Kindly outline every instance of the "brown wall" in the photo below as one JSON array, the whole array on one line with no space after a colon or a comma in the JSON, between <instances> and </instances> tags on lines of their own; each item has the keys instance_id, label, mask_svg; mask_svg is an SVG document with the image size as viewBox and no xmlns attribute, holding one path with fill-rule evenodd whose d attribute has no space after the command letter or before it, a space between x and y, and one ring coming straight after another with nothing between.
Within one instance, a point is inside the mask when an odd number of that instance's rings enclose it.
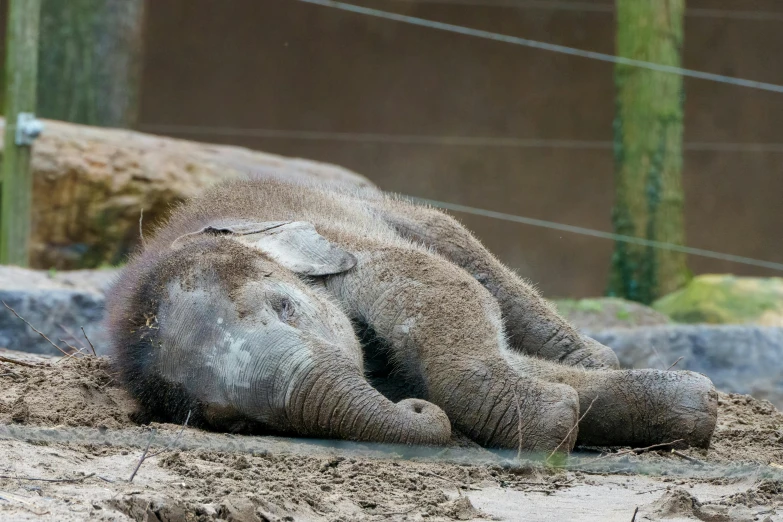
<instances>
[{"instance_id":1,"label":"brown wall","mask_svg":"<svg viewBox=\"0 0 783 522\"><path fill-rule=\"evenodd\" d=\"M340 132L610 141L613 115L612 68L610 64L421 28L286 0L154 0L149 2L141 126L175 125ZM339 163L366 175L386 190L609 231L613 186L611 149L541 148L368 143L171 132L181 137L242 145L266 151ZM685 159L687 242L693 246L783 263L783 152L689 151ZM612 244L608 241L483 218L460 216L503 260L538 283L547 295L599 295L604 289ZM783 85L783 5L778 1L742 0L742 11L766 10L780 12L778 19L748 20L689 15L686 25L685 67ZM613 54L613 13L471 5L419 4L390 0L357 0L353 2L426 18ZM783 95L686 78L686 142L783 142ZM780 275L765 270L701 258L690 259L693 271ZM737 9L737 0L690 0L689 8Z\"/></svg>"}]
</instances>

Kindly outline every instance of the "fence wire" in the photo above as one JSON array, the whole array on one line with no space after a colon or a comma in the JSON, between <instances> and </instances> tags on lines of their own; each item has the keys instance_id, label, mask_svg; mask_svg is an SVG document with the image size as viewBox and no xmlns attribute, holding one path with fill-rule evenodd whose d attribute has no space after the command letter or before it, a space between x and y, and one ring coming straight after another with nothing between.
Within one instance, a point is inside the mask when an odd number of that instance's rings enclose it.
<instances>
[{"instance_id":1,"label":"fence wire","mask_svg":"<svg viewBox=\"0 0 783 522\"><path fill-rule=\"evenodd\" d=\"M494 7L507 8L602 13L614 13L615 9L613 3L605 3L570 1L530 0L385 0L396 3L420 5L450 5L476 7ZM783 11L742 10L703 8L685 8L685 16L697 18L730 19L768 22L769 21L783 22Z\"/></svg>"},{"instance_id":2,"label":"fence wire","mask_svg":"<svg viewBox=\"0 0 783 522\"><path fill-rule=\"evenodd\" d=\"M297 0L305 3L334 8L348 12L370 16L453 33L476 37L574 56L586 58L616 64L625 65L721 83L778 93L783 93L783 85L738 78L628 58L602 53L578 49L561 45L538 41L512 36L441 22L419 18L330 0Z\"/></svg>"},{"instance_id":3,"label":"fence wire","mask_svg":"<svg viewBox=\"0 0 783 522\"><path fill-rule=\"evenodd\" d=\"M595 150L611 150L612 142L566 140L525 140L505 138L471 138L463 137L392 135L388 134L287 131L268 129L248 129L200 126L164 125L141 125L142 130L164 133L186 133L208 135L223 135L369 142L405 144L468 145L495 146L569 148ZM783 263L781 263L652 240L550 221L413 196L403 195L406 199L446 210L533 226L666 250L779 271L783 271ZM693 144L689 150L706 151L754 151L783 152L783 144L703 144Z\"/></svg>"},{"instance_id":4,"label":"fence wire","mask_svg":"<svg viewBox=\"0 0 783 522\"><path fill-rule=\"evenodd\" d=\"M612 150L614 145L611 141L522 138L479 136L415 135L382 133L293 130L262 128L217 127L198 125L156 124L140 124L140 130L155 133L201 135L246 137L276 139L284 139L406 145L460 146L514 148L542 148L588 150ZM683 146L684 150L691 152L740 152L763 153L783 153L783 143L699 142L686 142Z\"/></svg>"},{"instance_id":5,"label":"fence wire","mask_svg":"<svg viewBox=\"0 0 783 522\"><path fill-rule=\"evenodd\" d=\"M428 136L360 133L301 131L172 125L144 125L143 129L154 132L246 136L272 138L345 141L375 143L444 145L449 146L482 146L583 149L588 150L611 150L613 143L606 141L500 138L445 136ZM738 78L584 50L512 36L370 8L332 0L297 0L301 2L423 27L617 64L625 65L721 83L783 94L783 85ZM406 196L409 200L447 210L594 237L639 245L779 271L783 271L783 263L769 261L608 232L582 227L428 199ZM771 143L688 143L683 149L691 151L783 152L783 144ZM510 6L551 8L593 11L599 10L614 11L613 6L571 2L504 1L493 0L493 4ZM783 13L702 9L689 9L688 14L696 16L737 16L770 20L779 14L783 21ZM473 0L392 0L409 3L443 3L481 5Z\"/></svg>"},{"instance_id":6,"label":"fence wire","mask_svg":"<svg viewBox=\"0 0 783 522\"><path fill-rule=\"evenodd\" d=\"M640 245L665 250L680 252L687 254L765 268L774 270L783 271L783 263L767 261L708 250L652 240L631 236L623 235L582 227L522 216L493 211L457 204L416 197L407 196L407 198L415 202L447 210L529 225L615 241Z\"/></svg>"}]
</instances>

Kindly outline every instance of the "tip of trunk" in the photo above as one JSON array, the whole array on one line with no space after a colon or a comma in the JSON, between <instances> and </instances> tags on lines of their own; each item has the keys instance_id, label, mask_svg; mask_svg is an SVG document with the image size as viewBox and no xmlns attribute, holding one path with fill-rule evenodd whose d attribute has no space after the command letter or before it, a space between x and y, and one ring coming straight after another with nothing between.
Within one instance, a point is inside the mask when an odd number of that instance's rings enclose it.
<instances>
[{"instance_id":1,"label":"tip of trunk","mask_svg":"<svg viewBox=\"0 0 783 522\"><path fill-rule=\"evenodd\" d=\"M406 399L399 402L394 406L401 412L401 416L410 422L410 430L401 434L400 440L384 442L395 442L420 445L446 445L451 439L451 423L443 410L434 404L418 399Z\"/></svg>"}]
</instances>

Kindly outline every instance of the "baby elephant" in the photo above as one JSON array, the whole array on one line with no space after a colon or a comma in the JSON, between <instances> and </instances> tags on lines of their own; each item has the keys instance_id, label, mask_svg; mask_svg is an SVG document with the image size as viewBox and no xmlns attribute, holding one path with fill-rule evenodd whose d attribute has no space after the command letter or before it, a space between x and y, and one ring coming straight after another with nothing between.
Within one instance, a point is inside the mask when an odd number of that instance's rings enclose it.
<instances>
[{"instance_id":1,"label":"baby elephant","mask_svg":"<svg viewBox=\"0 0 783 522\"><path fill-rule=\"evenodd\" d=\"M673 441L707 448L716 422L717 394L708 378L688 371L620 370L612 350L576 332L533 288L492 256L469 231L444 213L377 193L363 195L265 180L221 184L177 209L124 271L108 296L108 313L114 353L123 380L149 417L180 422L192 411L191 422L211 428L407 444L443 444L449 442L452 426L483 446L541 451L570 451L575 444L643 446ZM369 382L357 329L372 333L374 353L392 368L374 383Z\"/></svg>"}]
</instances>

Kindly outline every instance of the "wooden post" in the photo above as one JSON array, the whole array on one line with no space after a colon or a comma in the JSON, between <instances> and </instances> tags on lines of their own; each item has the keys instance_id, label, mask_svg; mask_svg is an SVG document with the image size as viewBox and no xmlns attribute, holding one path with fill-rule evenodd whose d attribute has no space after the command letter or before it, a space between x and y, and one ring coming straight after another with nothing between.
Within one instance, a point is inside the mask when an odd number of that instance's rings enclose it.
<instances>
[{"instance_id":1,"label":"wooden post","mask_svg":"<svg viewBox=\"0 0 783 522\"><path fill-rule=\"evenodd\" d=\"M683 156L683 80L680 75L617 64L615 68L616 110L614 125L615 183L616 195L612 218L615 231L620 234L682 245L684 241L683 206L684 201L681 180ZM685 0L617 0L617 52L619 56L681 67ZM688 278L685 253L616 242L608 294L648 303L683 286Z\"/></svg>"},{"instance_id":2,"label":"wooden post","mask_svg":"<svg viewBox=\"0 0 783 522\"><path fill-rule=\"evenodd\" d=\"M30 169L31 145L17 145L17 118L19 113L31 113L35 112L40 5L42 0L10 0L8 5L5 110L5 132L2 165L2 193L0 215L0 263L27 266L29 262L29 247L32 211L32 177Z\"/></svg>"},{"instance_id":3,"label":"wooden post","mask_svg":"<svg viewBox=\"0 0 783 522\"><path fill-rule=\"evenodd\" d=\"M97 126L131 128L136 125L140 84L145 0L43 0L41 5L38 80L38 114L45 118Z\"/></svg>"}]
</instances>

